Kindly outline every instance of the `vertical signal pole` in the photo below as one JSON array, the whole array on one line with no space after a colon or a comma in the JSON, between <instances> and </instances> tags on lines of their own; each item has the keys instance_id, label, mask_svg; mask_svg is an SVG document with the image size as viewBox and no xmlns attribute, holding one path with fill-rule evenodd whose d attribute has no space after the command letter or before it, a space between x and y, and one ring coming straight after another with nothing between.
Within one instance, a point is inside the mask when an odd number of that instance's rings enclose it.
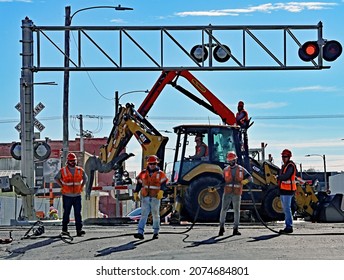
<instances>
[{"instance_id":1,"label":"vertical signal pole","mask_svg":"<svg viewBox=\"0 0 344 280\"><path fill-rule=\"evenodd\" d=\"M33 73L32 69L33 65L33 33L32 29L33 23L27 16L22 22L22 68L20 82L20 93L21 113L21 176L28 187L33 189L34 185L34 154L33 149L34 129L33 106L33 97L34 93L33 88ZM24 195L22 199L22 210L23 208L21 219L27 220L35 218L34 203L34 194Z\"/></svg>"},{"instance_id":2,"label":"vertical signal pole","mask_svg":"<svg viewBox=\"0 0 344 280\"><path fill-rule=\"evenodd\" d=\"M65 31L65 47L64 68L65 68L64 72L64 76L63 99L63 140L62 165L66 164L67 155L69 151L69 94L69 72L68 67L69 69L70 46L70 30L66 28ZM71 25L71 7L66 5L65 10L65 26L68 27Z\"/></svg>"}]
</instances>

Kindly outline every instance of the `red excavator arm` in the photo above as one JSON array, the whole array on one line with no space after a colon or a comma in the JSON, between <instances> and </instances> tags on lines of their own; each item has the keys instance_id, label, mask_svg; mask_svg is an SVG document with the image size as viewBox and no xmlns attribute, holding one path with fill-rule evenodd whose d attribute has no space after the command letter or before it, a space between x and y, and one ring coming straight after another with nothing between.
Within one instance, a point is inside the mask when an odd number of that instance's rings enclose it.
<instances>
[{"instance_id":1,"label":"red excavator arm","mask_svg":"<svg viewBox=\"0 0 344 280\"><path fill-rule=\"evenodd\" d=\"M145 117L164 88L168 83L184 94L199 104L207 108L207 109L220 116L222 120L225 124L232 125L236 125L236 119L234 113L225 105L212 93L196 78L187 70L180 71L163 71L159 78L150 91L141 105L137 111L144 117ZM177 85L177 81L180 76L188 80L209 103L207 103L197 97L182 87Z\"/></svg>"}]
</instances>

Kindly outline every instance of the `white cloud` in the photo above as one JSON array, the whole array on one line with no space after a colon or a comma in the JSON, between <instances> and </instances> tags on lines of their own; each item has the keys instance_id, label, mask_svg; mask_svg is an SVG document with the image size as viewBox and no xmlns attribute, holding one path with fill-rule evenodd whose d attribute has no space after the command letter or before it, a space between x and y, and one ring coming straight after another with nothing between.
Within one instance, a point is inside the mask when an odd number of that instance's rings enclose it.
<instances>
[{"instance_id":1,"label":"white cloud","mask_svg":"<svg viewBox=\"0 0 344 280\"><path fill-rule=\"evenodd\" d=\"M275 11L285 11L293 13L298 13L307 10L321 10L333 8L339 4L332 2L289 2L287 3L276 3L272 4L272 3L263 4L256 6L250 6L246 8L228 9L215 10L203 11L187 11L176 13L175 15L183 17L190 16L237 16L241 14L246 14L258 12L263 13L271 13Z\"/></svg>"},{"instance_id":2,"label":"white cloud","mask_svg":"<svg viewBox=\"0 0 344 280\"><path fill-rule=\"evenodd\" d=\"M14 2L19 2L32 3L32 0L0 0L0 3L4 3L7 2L5 3Z\"/></svg>"},{"instance_id":3,"label":"white cloud","mask_svg":"<svg viewBox=\"0 0 344 280\"><path fill-rule=\"evenodd\" d=\"M315 91L320 92L330 92L337 91L336 87L328 87L317 85L313 86L299 87L292 88L287 91L292 92L304 92L308 91L315 92Z\"/></svg>"},{"instance_id":4,"label":"white cloud","mask_svg":"<svg viewBox=\"0 0 344 280\"><path fill-rule=\"evenodd\" d=\"M121 19L113 19L111 20L110 21L110 22L117 23L123 23L125 22Z\"/></svg>"},{"instance_id":5,"label":"white cloud","mask_svg":"<svg viewBox=\"0 0 344 280\"><path fill-rule=\"evenodd\" d=\"M278 108L285 107L289 104L285 102L274 102L270 101L268 102L261 103L247 104L246 107L259 109L267 109Z\"/></svg>"}]
</instances>

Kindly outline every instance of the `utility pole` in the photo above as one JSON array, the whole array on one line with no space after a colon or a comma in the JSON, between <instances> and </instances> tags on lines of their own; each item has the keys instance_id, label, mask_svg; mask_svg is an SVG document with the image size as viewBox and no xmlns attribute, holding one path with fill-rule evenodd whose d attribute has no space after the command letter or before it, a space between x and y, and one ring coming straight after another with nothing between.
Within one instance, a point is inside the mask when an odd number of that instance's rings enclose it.
<instances>
[{"instance_id":1,"label":"utility pole","mask_svg":"<svg viewBox=\"0 0 344 280\"><path fill-rule=\"evenodd\" d=\"M69 151L69 73L68 67L69 69L70 46L70 30L66 28L65 31L65 47L64 68L65 68L64 72L64 76L63 99L63 144L62 161L62 165L66 164L67 155ZM69 27L71 24L71 7L66 5L65 10L65 27Z\"/></svg>"},{"instance_id":2,"label":"utility pole","mask_svg":"<svg viewBox=\"0 0 344 280\"><path fill-rule=\"evenodd\" d=\"M83 155L84 151L84 138L83 123L83 115L81 114L77 117L80 121L80 151Z\"/></svg>"}]
</instances>

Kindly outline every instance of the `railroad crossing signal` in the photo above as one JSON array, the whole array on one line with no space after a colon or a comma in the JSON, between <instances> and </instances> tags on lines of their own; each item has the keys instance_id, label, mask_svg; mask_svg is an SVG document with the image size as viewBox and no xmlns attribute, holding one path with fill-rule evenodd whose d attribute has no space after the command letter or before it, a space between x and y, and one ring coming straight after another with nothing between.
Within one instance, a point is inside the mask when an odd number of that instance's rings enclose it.
<instances>
[{"instance_id":1,"label":"railroad crossing signal","mask_svg":"<svg viewBox=\"0 0 344 280\"><path fill-rule=\"evenodd\" d=\"M45 108L45 106L42 102L38 103L34 109L33 115L34 117L34 126L41 132L42 131L46 128L45 127L39 120L38 121L35 117L36 116ZM21 123L18 123L15 127L15 129L19 132L21 132ZM14 107L20 112L21 112L21 104L19 103Z\"/></svg>"},{"instance_id":2,"label":"railroad crossing signal","mask_svg":"<svg viewBox=\"0 0 344 280\"><path fill-rule=\"evenodd\" d=\"M299 56L303 61L307 62L312 60L316 58L320 53L321 49L317 41L306 41L299 49ZM324 60L331 62L335 60L340 56L342 52L342 48L341 44L337 41L333 40L329 41L327 41L322 47L322 56Z\"/></svg>"}]
</instances>

